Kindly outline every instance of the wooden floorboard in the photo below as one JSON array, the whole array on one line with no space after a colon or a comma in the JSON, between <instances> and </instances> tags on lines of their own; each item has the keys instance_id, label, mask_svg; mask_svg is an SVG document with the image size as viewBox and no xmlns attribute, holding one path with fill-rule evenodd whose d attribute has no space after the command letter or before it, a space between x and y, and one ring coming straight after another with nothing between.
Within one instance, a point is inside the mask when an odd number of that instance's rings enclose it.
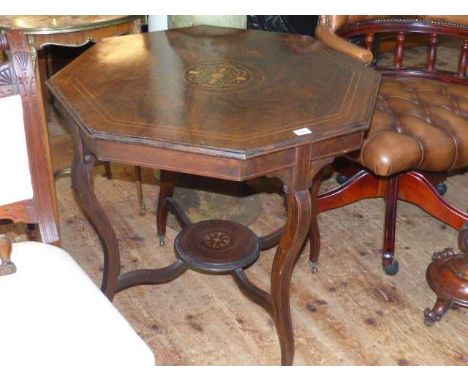
<instances>
[{"instance_id":1,"label":"wooden floorboard","mask_svg":"<svg viewBox=\"0 0 468 382\"><path fill-rule=\"evenodd\" d=\"M412 205L400 203L398 209L396 253L400 264L400 272L394 277L387 276L381 271L379 250L382 239L384 209L382 200L366 200L338 210L326 212L319 217L322 240L319 274L310 274L307 263L308 249L307 245L293 273L291 306L296 340L295 365L468 365L468 308L449 311L442 321L429 328L423 325L422 312L436 300L425 280L425 271L433 252L457 244L457 233ZM116 306L153 350L158 365L277 365L280 361L279 344L271 318L259 307L245 298L229 276L209 276L188 271L178 279L166 285L137 287L117 295L114 301ZM159 191L151 171L144 169L144 192L148 214L140 217L133 180L133 168L113 165L114 180L108 181L98 168L95 180L96 190L115 227L121 245L123 272L137 268L166 266L173 260L172 247L176 231L169 228L166 248L159 247L156 232L153 205ZM95 233L77 206L68 177L56 181L59 204L63 247L73 256L99 286L102 272L102 250ZM262 211L251 227L257 234L265 234L280 226L286 218L281 197L275 194L261 194ZM468 207L468 174L452 176L448 181L447 200L466 211ZM250 278L267 290L274 250L269 250L247 272ZM438 64L446 70L456 66L459 49L441 45L438 50ZM68 129L62 118L49 109L49 131L53 141ZM421 58L424 62L427 47L409 48L405 53L405 62L412 66ZM381 57L381 64L393 62L392 54ZM322 186L322 190L336 185L331 177Z\"/></svg>"},{"instance_id":2,"label":"wooden floorboard","mask_svg":"<svg viewBox=\"0 0 468 382\"><path fill-rule=\"evenodd\" d=\"M381 272L379 252L382 238L383 204L381 200L366 200L341 209L324 213L318 218L322 234L322 248L319 274L310 274L307 262L308 246L306 246L293 274L291 307L296 337L295 365L468 365L468 309L451 310L441 322L430 328L423 325L422 315L424 308L433 304L435 296L425 282L425 270L431 259L432 252L448 246L456 246L456 232L412 205L400 203L398 212L396 249L401 271L392 278ZM279 363L279 345L272 320L262 309L246 299L229 276L211 276L188 271L178 279L166 285L137 287L117 295L115 305L153 350L158 365L275 365ZM148 208L147 216L140 216L130 167L113 165L114 180L108 181L98 168L94 186L116 229L122 251L123 271L144 267L165 266L173 260L172 247L176 231L169 228L167 244L161 249L156 238L153 205L159 191L150 170L144 170L144 193ZM102 269L101 247L95 233L80 211L70 188L70 179L66 177L57 181L63 246L99 285ZM281 196L274 194L261 194L262 212L250 228L263 235L281 225L285 218ZM468 207L468 173L449 178L447 198L462 209ZM247 272L253 281L267 289L274 250L268 250ZM333 178L324 182L322 189L334 186Z\"/></svg>"}]
</instances>

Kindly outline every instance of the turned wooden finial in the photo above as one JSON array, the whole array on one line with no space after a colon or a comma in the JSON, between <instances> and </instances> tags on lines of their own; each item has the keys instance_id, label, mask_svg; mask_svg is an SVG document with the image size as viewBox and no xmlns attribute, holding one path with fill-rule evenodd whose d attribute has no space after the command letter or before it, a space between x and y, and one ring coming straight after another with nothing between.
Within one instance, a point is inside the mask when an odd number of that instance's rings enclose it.
<instances>
[{"instance_id":1,"label":"turned wooden finial","mask_svg":"<svg viewBox=\"0 0 468 382\"><path fill-rule=\"evenodd\" d=\"M10 239L5 235L0 235L0 258L1 262L0 267L0 276L5 275L11 274L16 272L16 267L14 263L10 259L11 254L12 250L12 244Z\"/></svg>"}]
</instances>

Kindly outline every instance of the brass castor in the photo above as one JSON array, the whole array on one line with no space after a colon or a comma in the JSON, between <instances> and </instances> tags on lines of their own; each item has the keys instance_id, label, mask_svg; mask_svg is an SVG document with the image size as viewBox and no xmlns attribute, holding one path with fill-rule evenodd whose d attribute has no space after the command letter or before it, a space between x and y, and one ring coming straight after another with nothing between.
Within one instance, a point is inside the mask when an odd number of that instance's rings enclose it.
<instances>
[{"instance_id":1,"label":"brass castor","mask_svg":"<svg viewBox=\"0 0 468 382\"><path fill-rule=\"evenodd\" d=\"M383 264L383 270L387 275L392 276L397 274L399 270L399 264L397 260L393 260L390 264Z\"/></svg>"},{"instance_id":2,"label":"brass castor","mask_svg":"<svg viewBox=\"0 0 468 382\"><path fill-rule=\"evenodd\" d=\"M319 269L318 267L318 263L317 262L309 261L309 266L311 273L315 274L318 273Z\"/></svg>"}]
</instances>

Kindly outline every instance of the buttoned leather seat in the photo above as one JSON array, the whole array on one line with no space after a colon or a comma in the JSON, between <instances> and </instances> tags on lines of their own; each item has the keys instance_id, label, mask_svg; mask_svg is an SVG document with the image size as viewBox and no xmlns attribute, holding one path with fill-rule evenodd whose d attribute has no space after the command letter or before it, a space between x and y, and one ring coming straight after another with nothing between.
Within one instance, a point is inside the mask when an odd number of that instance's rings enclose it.
<instances>
[{"instance_id":1,"label":"buttoned leather seat","mask_svg":"<svg viewBox=\"0 0 468 382\"><path fill-rule=\"evenodd\" d=\"M449 84L423 79L405 79L383 78L380 88L370 129L358 157L360 163L376 174L382 176L388 176L411 169L415 169L427 171L448 171L460 168L468 165L468 87L455 84Z\"/></svg>"},{"instance_id":2,"label":"buttoned leather seat","mask_svg":"<svg viewBox=\"0 0 468 382\"><path fill-rule=\"evenodd\" d=\"M450 204L439 195L435 186L445 179L450 171L468 167L468 23L468 16L373 16L320 16L315 36L329 46L381 71L382 78L371 124L360 151L350 154L336 163L338 170L351 177L345 184L318 197L317 211L322 212L347 205L363 199L380 197L386 199L382 263L384 271L391 276L398 272L398 262L394 259L396 225L397 201L401 200L415 204L444 223L458 230L468 221L468 214ZM437 64L437 49L440 35L461 43L457 70L453 72L441 69ZM422 67L405 66L405 43L409 34L427 38L426 64ZM382 36L395 38L394 66L380 66L379 61L379 41ZM316 269L317 257L311 252L310 258L312 269Z\"/></svg>"}]
</instances>

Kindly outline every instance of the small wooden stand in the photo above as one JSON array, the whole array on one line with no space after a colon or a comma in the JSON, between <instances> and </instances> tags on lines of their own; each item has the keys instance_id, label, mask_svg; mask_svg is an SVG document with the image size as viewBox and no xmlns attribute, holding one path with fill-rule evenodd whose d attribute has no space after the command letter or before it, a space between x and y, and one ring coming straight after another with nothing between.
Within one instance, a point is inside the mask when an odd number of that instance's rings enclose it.
<instances>
[{"instance_id":1,"label":"small wooden stand","mask_svg":"<svg viewBox=\"0 0 468 382\"><path fill-rule=\"evenodd\" d=\"M464 307L468 307L468 223L460 233L459 238L459 247L463 253L457 254L452 248L447 248L443 251L434 253L432 262L429 266L426 273L427 282L431 288L437 295L437 299L432 311L428 307L424 312L424 321L427 326L431 326L436 322L441 320L446 311L453 305Z\"/></svg>"},{"instance_id":2,"label":"small wooden stand","mask_svg":"<svg viewBox=\"0 0 468 382\"><path fill-rule=\"evenodd\" d=\"M177 235L174 246L177 257L183 261L189 264L191 269L212 273L225 273L244 268L252 264L258 258L260 251L259 240L255 233L248 228L242 225L231 221L221 220L207 220L187 226Z\"/></svg>"}]
</instances>

